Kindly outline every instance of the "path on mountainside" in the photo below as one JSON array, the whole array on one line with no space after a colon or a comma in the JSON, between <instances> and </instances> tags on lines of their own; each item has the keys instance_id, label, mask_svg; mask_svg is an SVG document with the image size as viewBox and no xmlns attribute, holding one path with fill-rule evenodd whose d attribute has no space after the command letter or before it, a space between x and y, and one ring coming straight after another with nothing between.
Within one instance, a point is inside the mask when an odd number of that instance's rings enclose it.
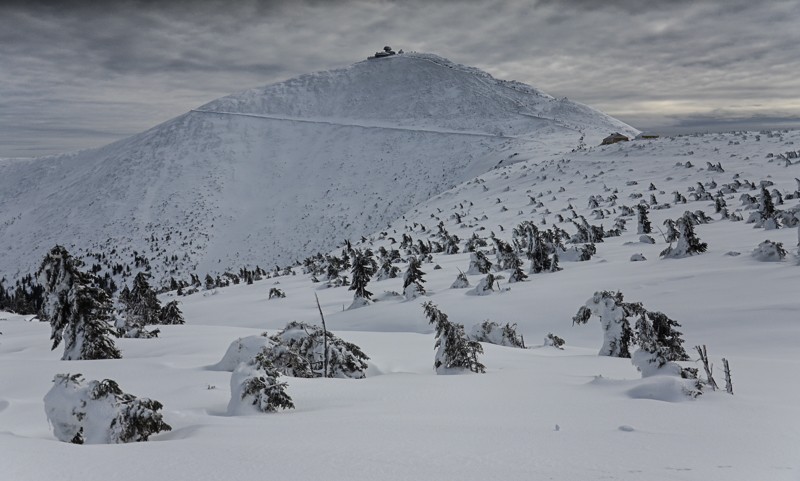
<instances>
[{"instance_id":1,"label":"path on mountainside","mask_svg":"<svg viewBox=\"0 0 800 481\"><path fill-rule=\"evenodd\" d=\"M355 127L369 129L376 129L423 132L429 133L450 134L483 137L507 139L515 139L519 138L515 136L496 135L483 132L463 131L435 128L406 127L400 126L373 124L369 124L318 119L300 118L266 114L258 114L205 110L194 109L190 112L209 114L229 115L259 118L274 120L305 123L324 124L335 126Z\"/></svg>"}]
</instances>

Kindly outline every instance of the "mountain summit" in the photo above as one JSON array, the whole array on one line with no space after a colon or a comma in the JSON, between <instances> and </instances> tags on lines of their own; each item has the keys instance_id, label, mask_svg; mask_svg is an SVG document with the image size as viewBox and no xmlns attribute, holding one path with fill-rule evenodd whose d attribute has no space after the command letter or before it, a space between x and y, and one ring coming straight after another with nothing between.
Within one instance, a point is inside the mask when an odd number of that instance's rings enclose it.
<instances>
[{"instance_id":1,"label":"mountain summit","mask_svg":"<svg viewBox=\"0 0 800 481\"><path fill-rule=\"evenodd\" d=\"M159 277L215 272L247 266L284 265L311 254L332 249L343 241L376 232L420 203L503 163L551 157L575 148L581 142L596 144L609 132L636 133L634 128L581 104L553 97L525 84L499 80L482 71L429 54L405 53L356 63L343 69L315 73L218 99L142 133L97 149L41 158L0 160L0 272L13 276L31 271L50 247L62 243L80 256L105 253L104 264L129 264L146 257Z\"/></svg>"}]
</instances>

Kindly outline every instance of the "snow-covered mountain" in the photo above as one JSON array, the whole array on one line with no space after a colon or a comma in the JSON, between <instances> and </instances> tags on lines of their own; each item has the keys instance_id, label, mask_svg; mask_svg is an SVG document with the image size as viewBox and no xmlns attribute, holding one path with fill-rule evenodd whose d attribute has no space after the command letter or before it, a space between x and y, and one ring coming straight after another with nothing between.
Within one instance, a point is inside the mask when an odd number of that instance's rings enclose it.
<instances>
[{"instance_id":1,"label":"snow-covered mountain","mask_svg":"<svg viewBox=\"0 0 800 481\"><path fill-rule=\"evenodd\" d=\"M382 59L363 61L343 69L316 73L222 98L139 134L97 149L39 159L0 159L0 272L9 277L31 271L53 244L63 244L78 255L105 253L104 263L132 264L136 255L149 259L160 276L224 271L245 266L285 265L314 252L330 250L346 238L355 239L384 227L415 205L502 164L553 158L584 143L593 145L610 132L636 133L635 129L584 105L550 96L522 83L497 80L484 72L428 54L404 54Z\"/></svg>"}]
</instances>

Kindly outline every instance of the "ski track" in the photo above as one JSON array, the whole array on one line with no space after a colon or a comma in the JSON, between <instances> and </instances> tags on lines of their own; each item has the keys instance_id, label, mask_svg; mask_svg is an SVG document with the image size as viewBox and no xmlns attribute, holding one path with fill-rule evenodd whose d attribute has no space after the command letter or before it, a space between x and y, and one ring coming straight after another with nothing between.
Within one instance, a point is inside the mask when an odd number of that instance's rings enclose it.
<instances>
[{"instance_id":1,"label":"ski track","mask_svg":"<svg viewBox=\"0 0 800 481\"><path fill-rule=\"evenodd\" d=\"M264 114L257 114L237 112L229 112L194 109L191 112L210 114L229 115L259 118L282 121L317 124L368 129L374 129L432 133L454 135L460 135L506 139L516 139L520 137L514 136L496 135L483 132L475 132L441 129L425 128L367 124L319 119L298 118L285 116Z\"/></svg>"}]
</instances>

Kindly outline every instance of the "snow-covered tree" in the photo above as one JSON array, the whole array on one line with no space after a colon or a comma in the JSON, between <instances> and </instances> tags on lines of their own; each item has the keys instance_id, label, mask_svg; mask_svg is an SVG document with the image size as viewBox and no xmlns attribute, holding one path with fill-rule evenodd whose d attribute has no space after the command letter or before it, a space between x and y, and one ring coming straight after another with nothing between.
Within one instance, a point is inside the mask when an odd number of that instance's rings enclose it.
<instances>
[{"instance_id":1,"label":"snow-covered tree","mask_svg":"<svg viewBox=\"0 0 800 481\"><path fill-rule=\"evenodd\" d=\"M552 333L548 333L544 340L544 346L551 346L557 349L562 350L565 343L564 339Z\"/></svg>"},{"instance_id":2,"label":"snow-covered tree","mask_svg":"<svg viewBox=\"0 0 800 481\"><path fill-rule=\"evenodd\" d=\"M354 296L355 299L361 299L367 301L371 299L372 293L367 290L366 287L370 280L377 270L377 263L374 258L372 251L369 248L364 251L358 250L354 250L352 254L352 278L351 285L349 289L355 291Z\"/></svg>"},{"instance_id":3,"label":"snow-covered tree","mask_svg":"<svg viewBox=\"0 0 800 481\"><path fill-rule=\"evenodd\" d=\"M458 289L469 287L470 285L467 275L460 271L455 281L451 284L451 288Z\"/></svg>"},{"instance_id":4,"label":"snow-covered tree","mask_svg":"<svg viewBox=\"0 0 800 481\"><path fill-rule=\"evenodd\" d=\"M234 415L249 414L253 412L275 412L279 409L291 409L295 407L290 396L285 391L287 383L278 381L280 374L263 351L249 362L240 364L233 372L231 376L231 398L228 405L228 414Z\"/></svg>"},{"instance_id":5,"label":"snow-covered tree","mask_svg":"<svg viewBox=\"0 0 800 481\"><path fill-rule=\"evenodd\" d=\"M157 401L145 398L140 398L123 392L115 381L107 379L100 381L93 380L85 383L81 374L57 374L54 379L54 385L44 398L45 412L56 437L61 441L79 444L102 444L147 441L151 435L164 431L170 431L171 427L163 421L163 415L159 412L163 406Z\"/></svg>"},{"instance_id":6,"label":"snow-covered tree","mask_svg":"<svg viewBox=\"0 0 800 481\"><path fill-rule=\"evenodd\" d=\"M637 204L637 234L648 234L652 233L652 227L650 221L648 217L648 207L642 204Z\"/></svg>"},{"instance_id":7,"label":"snow-covered tree","mask_svg":"<svg viewBox=\"0 0 800 481\"><path fill-rule=\"evenodd\" d=\"M143 325L158 324L161 310L161 306L154 291L149 284L147 274L140 272L134 277L133 286L129 293L123 301L123 307L122 314L134 323Z\"/></svg>"},{"instance_id":8,"label":"snow-covered tree","mask_svg":"<svg viewBox=\"0 0 800 481\"><path fill-rule=\"evenodd\" d=\"M483 354L483 349L479 342L471 340L465 334L463 325L449 321L447 315L439 310L432 302L428 301L422 305L430 324L433 324L436 330L436 340L435 345L436 351L434 366L437 374L445 374L457 370L468 370L478 373L485 373L485 366L478 361L478 354Z\"/></svg>"},{"instance_id":9,"label":"snow-covered tree","mask_svg":"<svg viewBox=\"0 0 800 481\"><path fill-rule=\"evenodd\" d=\"M707 248L707 243L701 242L695 233L691 219L685 214L676 221L676 228L678 232L677 244L674 246L670 245L659 254L663 258L681 258L706 252Z\"/></svg>"},{"instance_id":10,"label":"snow-covered tree","mask_svg":"<svg viewBox=\"0 0 800 481\"><path fill-rule=\"evenodd\" d=\"M506 270L514 268L514 261L517 257L511 245L500 239L495 237L493 237L496 247L496 268L499 270Z\"/></svg>"},{"instance_id":11,"label":"snow-covered tree","mask_svg":"<svg viewBox=\"0 0 800 481\"><path fill-rule=\"evenodd\" d=\"M514 259L512 265L512 272L509 278L509 283L514 283L523 281L528 278L528 275L522 270L523 264L522 260L514 253Z\"/></svg>"},{"instance_id":12,"label":"snow-covered tree","mask_svg":"<svg viewBox=\"0 0 800 481\"><path fill-rule=\"evenodd\" d=\"M166 325L179 325L185 323L182 312L179 307L179 302L176 300L172 300L163 306L160 311L159 318L159 323Z\"/></svg>"},{"instance_id":13,"label":"snow-covered tree","mask_svg":"<svg viewBox=\"0 0 800 481\"><path fill-rule=\"evenodd\" d=\"M388 257L384 257L381 261L380 266L374 279L378 281L387 279L396 278L400 271L399 267L393 264L392 260Z\"/></svg>"},{"instance_id":14,"label":"snow-covered tree","mask_svg":"<svg viewBox=\"0 0 800 481\"><path fill-rule=\"evenodd\" d=\"M407 269L404 275L404 282L403 286L405 298L411 300L417 297L424 295L426 291L422 283L426 282L423 277L424 273L421 269L421 262L419 258L412 255L409 260Z\"/></svg>"},{"instance_id":15,"label":"snow-covered tree","mask_svg":"<svg viewBox=\"0 0 800 481\"><path fill-rule=\"evenodd\" d=\"M473 289L467 292L467 294L472 295L482 296L491 294L494 290L494 283L496 282L496 278L493 274L489 273L482 279L478 283Z\"/></svg>"},{"instance_id":16,"label":"snow-covered tree","mask_svg":"<svg viewBox=\"0 0 800 481\"><path fill-rule=\"evenodd\" d=\"M586 324L592 315L597 316L601 323L604 333L604 342L598 355L628 358L631 356L629 347L633 339L633 334L628 317L641 312L642 306L638 303L625 303L621 292L605 291L597 291L579 310L573 318L573 324Z\"/></svg>"},{"instance_id":17,"label":"snow-covered tree","mask_svg":"<svg viewBox=\"0 0 800 481\"><path fill-rule=\"evenodd\" d=\"M327 331L328 369L328 376L324 376L323 369L326 342L323 329L314 325L293 321L288 324L283 330L274 335L270 339L278 344L287 347L306 359L313 372L315 377L330 377L360 379L365 377L368 358L357 345L347 342Z\"/></svg>"},{"instance_id":18,"label":"snow-covered tree","mask_svg":"<svg viewBox=\"0 0 800 481\"><path fill-rule=\"evenodd\" d=\"M476 250L470 253L470 264L468 269L466 273L470 275L481 274L486 274L490 272L493 264L491 262L486 256L485 253L479 250Z\"/></svg>"},{"instance_id":19,"label":"snow-covered tree","mask_svg":"<svg viewBox=\"0 0 800 481\"><path fill-rule=\"evenodd\" d=\"M469 336L471 340L479 342L484 342L504 346L520 348L525 348L523 336L516 331L517 325L508 323L502 325L496 322L487 320L482 323L474 326Z\"/></svg>"},{"instance_id":20,"label":"snow-covered tree","mask_svg":"<svg viewBox=\"0 0 800 481\"><path fill-rule=\"evenodd\" d=\"M777 262L781 261L785 258L787 253L783 246L783 244L779 242L773 242L769 240L766 240L759 244L754 250L751 255L757 260L764 262Z\"/></svg>"},{"instance_id":21,"label":"snow-covered tree","mask_svg":"<svg viewBox=\"0 0 800 481\"><path fill-rule=\"evenodd\" d=\"M39 284L44 287L44 301L38 315L40 319L51 324L52 350L64 342L64 353L61 360L119 359L122 355L113 342L114 331L109 323L112 310L112 304L105 291L97 287L93 275L80 271L81 262L71 257L63 246L55 246L46 256L37 273Z\"/></svg>"},{"instance_id":22,"label":"snow-covered tree","mask_svg":"<svg viewBox=\"0 0 800 481\"><path fill-rule=\"evenodd\" d=\"M688 379L697 379L697 368L683 368L674 361L687 361L689 357L682 346L683 342L682 335L676 328L681 326L678 322L671 319L662 313L643 310L640 314L635 326L635 339L640 348L633 355L632 362L642 374L643 378L658 374L666 374L675 375Z\"/></svg>"}]
</instances>

